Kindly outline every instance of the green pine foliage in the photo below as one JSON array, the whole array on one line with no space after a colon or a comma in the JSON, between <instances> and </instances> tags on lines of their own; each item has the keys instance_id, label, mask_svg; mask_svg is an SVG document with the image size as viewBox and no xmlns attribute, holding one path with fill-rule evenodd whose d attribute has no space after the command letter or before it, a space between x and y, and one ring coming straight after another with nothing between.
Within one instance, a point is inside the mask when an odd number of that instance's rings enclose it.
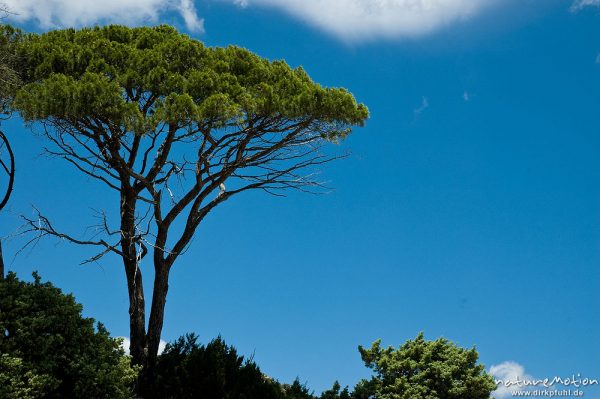
<instances>
[{"instance_id":1,"label":"green pine foliage","mask_svg":"<svg viewBox=\"0 0 600 399\"><path fill-rule=\"evenodd\" d=\"M324 88L313 82L302 68L291 69L284 61L268 61L240 47L210 48L168 26L132 28L115 25L78 30L70 29L53 31L39 35L31 34L23 41L19 53L20 67L25 85L19 92L14 106L26 120L63 119L94 117L136 133L142 133L155 130L160 123L173 122L182 127L196 123L208 123L212 129L226 126L244 118L276 116L291 119L309 116L329 126L323 133L334 140L347 134L351 125L362 125L368 114L366 107L357 103L348 91L338 88ZM142 107L151 97L153 106L150 113Z\"/></svg>"},{"instance_id":2,"label":"green pine foliage","mask_svg":"<svg viewBox=\"0 0 600 399\"><path fill-rule=\"evenodd\" d=\"M376 374L369 380L363 380L357 385L353 397L357 399L375 398L380 399L489 399L491 393L496 387L493 378L485 372L483 365L477 364L478 354L475 349L464 349L443 338L433 341L426 341L422 333L413 340L408 341L397 349L390 347L383 349L380 345L380 339L369 348L359 347L360 354L367 367L373 369Z\"/></svg>"},{"instance_id":3,"label":"green pine foliage","mask_svg":"<svg viewBox=\"0 0 600 399\"><path fill-rule=\"evenodd\" d=\"M50 283L42 283L38 275L34 274L35 279L32 283L19 280L14 273L9 273L5 279L0 281L0 384L0 397L31 398L129 398L133 396L133 384L137 376L137 369L129 367L130 360L125 356L118 340L113 339L102 325L98 323L96 329L94 319L82 317L82 306L74 301L73 296L64 294Z\"/></svg>"},{"instance_id":4,"label":"green pine foliage","mask_svg":"<svg viewBox=\"0 0 600 399\"><path fill-rule=\"evenodd\" d=\"M4 353L0 355L0 398L9 399L34 399L44 397L46 393L56 389L57 380L49 375L42 375L38 374L30 367L24 364L23 360L17 357L12 357Z\"/></svg>"},{"instance_id":5,"label":"green pine foliage","mask_svg":"<svg viewBox=\"0 0 600 399\"><path fill-rule=\"evenodd\" d=\"M324 391L320 397L320 399L350 399L352 398L347 386L342 390L340 384L337 380L331 389Z\"/></svg>"},{"instance_id":6,"label":"green pine foliage","mask_svg":"<svg viewBox=\"0 0 600 399\"><path fill-rule=\"evenodd\" d=\"M18 74L15 70L16 64L16 48L22 37L21 32L7 25L0 24L0 116L8 113L11 99L13 98L14 94L20 85L20 80Z\"/></svg>"},{"instance_id":7,"label":"green pine foliage","mask_svg":"<svg viewBox=\"0 0 600 399\"><path fill-rule=\"evenodd\" d=\"M309 389L306 384L302 384L299 378L296 378L292 384L287 384L281 385L284 393L283 398L288 399L317 399Z\"/></svg>"}]
</instances>

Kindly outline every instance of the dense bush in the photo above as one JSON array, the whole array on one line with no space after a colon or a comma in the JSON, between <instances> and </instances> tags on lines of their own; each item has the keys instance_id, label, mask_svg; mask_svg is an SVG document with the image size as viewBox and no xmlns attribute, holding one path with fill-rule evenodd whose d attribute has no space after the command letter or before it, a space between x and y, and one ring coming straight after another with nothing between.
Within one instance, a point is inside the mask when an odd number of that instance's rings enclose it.
<instances>
[{"instance_id":1,"label":"dense bush","mask_svg":"<svg viewBox=\"0 0 600 399\"><path fill-rule=\"evenodd\" d=\"M215 339L206 345L200 345L196 334L189 334L167 345L164 352L158 359L152 391L146 393L146 397L166 399L171 398L205 398L209 399L228 398L251 399L279 399L283 397L282 389L277 382L265 376L251 359L245 360L243 356L239 356L234 348L227 345L220 337Z\"/></svg>"},{"instance_id":2,"label":"dense bush","mask_svg":"<svg viewBox=\"0 0 600 399\"><path fill-rule=\"evenodd\" d=\"M296 379L292 384L282 384L264 374L252 359L245 359L237 353L236 349L227 345L220 336L205 345L199 344L197 334L188 334L165 346L165 351L159 356L150 391L143 394L144 398L167 399L184 398L207 399L351 399L348 389L340 390L340 385L336 382L331 389L323 393L321 397L314 396L307 386Z\"/></svg>"},{"instance_id":3,"label":"dense bush","mask_svg":"<svg viewBox=\"0 0 600 399\"><path fill-rule=\"evenodd\" d=\"M95 329L95 319L82 317L82 306L74 301L73 296L64 294L50 283L41 283L40 278L36 273L32 283L20 281L14 273L9 273L6 279L0 281L0 397L13 398L128 398L133 396L133 384L137 376L137 371L129 366L129 358L125 356L118 340L111 338L105 328L99 323Z\"/></svg>"}]
</instances>

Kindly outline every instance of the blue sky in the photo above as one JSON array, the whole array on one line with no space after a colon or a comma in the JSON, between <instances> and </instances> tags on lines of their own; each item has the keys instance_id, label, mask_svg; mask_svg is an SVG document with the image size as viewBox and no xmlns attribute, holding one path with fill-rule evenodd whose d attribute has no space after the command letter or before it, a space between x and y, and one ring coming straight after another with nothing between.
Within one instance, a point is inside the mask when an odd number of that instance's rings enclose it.
<instances>
[{"instance_id":1,"label":"blue sky","mask_svg":"<svg viewBox=\"0 0 600 399\"><path fill-rule=\"evenodd\" d=\"M230 1L106 1L102 10L89 6L69 9L69 1L48 0L43 19L33 11L32 1L7 1L18 13L12 21L23 28L39 31L61 26L114 22L136 24L170 23L211 46L240 45L270 59L284 59L293 66L303 66L313 79L325 85L346 87L371 109L371 120L331 152L352 151L350 158L323 167L323 176L335 190L321 197L292 192L284 199L253 193L231 200L213 213L200 228L189 252L173 267L163 338L168 341L193 330L206 341L220 334L244 354L252 354L265 373L286 382L298 376L319 393L337 380L348 386L369 375L356 349L381 337L383 344L396 346L424 331L427 338L446 337L465 347L476 346L486 367L509 362L504 369L538 378L577 374L600 379L600 137L600 2L594 1L417 1L424 7L415 11L402 0L367 2L361 0L306 2L268 0ZM113 195L59 161L39 156L44 142L16 119L2 125L9 134L18 159L17 185L9 208L2 216L2 235L10 234L20 225L18 214L31 214L31 204L40 208L62 229L75 233L94 223L92 208L113 210L118 204ZM9 267L23 277L36 270L84 304L86 314L104 322L115 337L128 335L127 296L123 272L117 258L107 258L97 265L78 266L90 250L48 240L15 258ZM4 244L9 263L23 241L13 239ZM587 388L586 397L600 397L600 388Z\"/></svg>"}]
</instances>

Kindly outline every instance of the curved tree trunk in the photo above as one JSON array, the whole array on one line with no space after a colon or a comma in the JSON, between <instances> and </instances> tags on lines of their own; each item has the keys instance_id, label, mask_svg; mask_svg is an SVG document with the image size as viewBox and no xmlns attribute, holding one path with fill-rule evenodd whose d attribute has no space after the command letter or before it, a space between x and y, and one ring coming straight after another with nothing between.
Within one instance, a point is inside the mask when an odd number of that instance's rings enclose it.
<instances>
[{"instance_id":1,"label":"curved tree trunk","mask_svg":"<svg viewBox=\"0 0 600 399\"><path fill-rule=\"evenodd\" d=\"M0 133L0 144L2 144L6 147L9 157L9 165L7 165L2 161L0 159L0 172L7 173L9 178L7 188L1 200L0 198L0 211L4 208L8 201L12 193L13 188L14 184L15 172L15 161L13 152L9 142L7 138L1 130Z\"/></svg>"},{"instance_id":2,"label":"curved tree trunk","mask_svg":"<svg viewBox=\"0 0 600 399\"><path fill-rule=\"evenodd\" d=\"M15 160L13 152L9 142L7 138L1 130L0 133L0 144L6 147L9 157L9 165L7 165L0 159L0 173L3 171L8 174L8 184L5 192L0 201L0 210L2 210L8 202L13 190L15 174ZM1 281L4 277L5 268L4 264L2 248L2 241L0 238L0 279Z\"/></svg>"}]
</instances>

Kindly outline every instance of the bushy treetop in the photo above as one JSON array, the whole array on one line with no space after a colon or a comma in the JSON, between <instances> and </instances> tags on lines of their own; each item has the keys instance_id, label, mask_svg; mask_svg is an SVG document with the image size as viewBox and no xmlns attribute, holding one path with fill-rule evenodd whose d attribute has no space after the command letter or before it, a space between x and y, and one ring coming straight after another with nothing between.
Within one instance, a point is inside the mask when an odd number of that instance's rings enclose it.
<instances>
[{"instance_id":1,"label":"bushy treetop","mask_svg":"<svg viewBox=\"0 0 600 399\"><path fill-rule=\"evenodd\" d=\"M291 69L284 61L268 61L240 47L210 48L168 26L132 28L115 25L78 30L70 29L53 31L39 35L30 33L22 44L20 55L23 78L26 84L18 94L15 106L27 120L51 118L79 118L92 115L107 121L114 121L138 133L148 132L163 122L177 123L182 126L196 122L208 129L235 124L237 119L277 116L289 119L309 118L337 125L333 136L345 135L350 125L361 125L368 116L366 106L357 103L350 93L341 88L324 88L313 82L302 68Z\"/></svg>"},{"instance_id":2,"label":"bushy treetop","mask_svg":"<svg viewBox=\"0 0 600 399\"><path fill-rule=\"evenodd\" d=\"M371 348L358 347L365 365L374 370L375 374L370 381L363 380L356 387L354 397L360 399L375 397L379 399L490 399L490 394L496 387L492 377L486 373L483 365L477 364L478 354L475 348L464 349L445 339L441 338L434 341L426 341L422 332L414 340L410 340L398 348L381 348L380 340L374 342Z\"/></svg>"}]
</instances>

